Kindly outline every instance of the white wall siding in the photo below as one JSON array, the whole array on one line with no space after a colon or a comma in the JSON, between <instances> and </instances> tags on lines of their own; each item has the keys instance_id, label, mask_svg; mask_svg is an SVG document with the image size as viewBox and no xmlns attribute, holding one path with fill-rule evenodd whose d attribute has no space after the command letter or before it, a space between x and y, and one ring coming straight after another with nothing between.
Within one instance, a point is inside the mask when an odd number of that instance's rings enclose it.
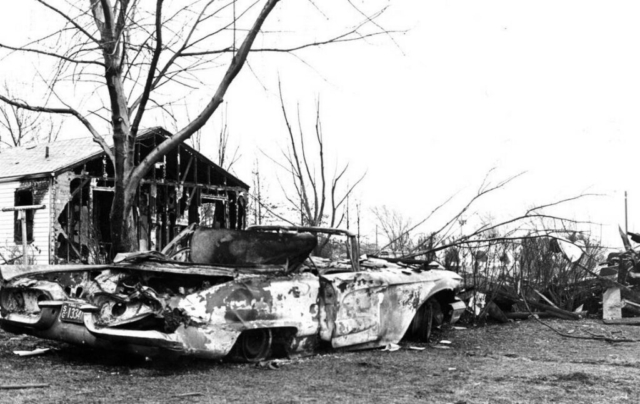
<instances>
[{"instance_id":1,"label":"white wall siding","mask_svg":"<svg viewBox=\"0 0 640 404\"><path fill-rule=\"evenodd\" d=\"M50 195L50 185L44 190L39 193L39 201L34 202L45 205L45 209L37 210L34 217L33 240L30 250L29 255L34 257L35 264L42 265L49 264L50 257L50 222L51 214L49 193ZM14 212L0 212L0 253L5 254L7 249L13 249L18 246L21 256L21 245L16 246L14 242ZM0 183L0 208L13 207L15 202L15 192L21 185L21 181Z\"/></svg>"},{"instance_id":2,"label":"white wall siding","mask_svg":"<svg viewBox=\"0 0 640 404\"><path fill-rule=\"evenodd\" d=\"M36 201L36 203L44 205L46 208L35 211L33 232L34 244L37 248L38 251L34 252L36 255L36 264L41 265L46 265L50 263L50 250L49 246L51 229L50 224L51 213L50 192L51 192L50 181L48 181L48 185L45 192L41 196L40 201Z\"/></svg>"},{"instance_id":3,"label":"white wall siding","mask_svg":"<svg viewBox=\"0 0 640 404\"><path fill-rule=\"evenodd\" d=\"M15 246L14 241L14 212L2 212L1 209L14 206L15 198L15 191L19 184L18 182L8 182L6 183L0 183L0 253L7 258L9 258L7 249L11 249Z\"/></svg>"}]
</instances>

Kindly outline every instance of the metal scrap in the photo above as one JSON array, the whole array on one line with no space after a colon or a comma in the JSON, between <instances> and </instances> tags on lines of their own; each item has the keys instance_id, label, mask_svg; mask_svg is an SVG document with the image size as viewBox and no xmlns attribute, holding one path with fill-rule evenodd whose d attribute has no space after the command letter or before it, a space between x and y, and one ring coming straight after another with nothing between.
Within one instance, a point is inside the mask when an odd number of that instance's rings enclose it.
<instances>
[{"instance_id":1,"label":"metal scrap","mask_svg":"<svg viewBox=\"0 0 640 404\"><path fill-rule=\"evenodd\" d=\"M35 356L42 355L50 351L52 349L50 348L36 348L36 349L29 351L23 350L19 350L13 351L14 354L20 356L26 357L27 356Z\"/></svg>"}]
</instances>

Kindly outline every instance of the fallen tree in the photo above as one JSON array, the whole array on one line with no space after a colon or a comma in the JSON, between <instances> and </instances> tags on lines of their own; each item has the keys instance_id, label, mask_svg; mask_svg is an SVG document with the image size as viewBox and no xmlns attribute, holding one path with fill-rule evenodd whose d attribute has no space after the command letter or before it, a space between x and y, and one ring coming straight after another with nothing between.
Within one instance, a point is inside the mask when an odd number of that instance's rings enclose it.
<instances>
[{"instance_id":1,"label":"fallen tree","mask_svg":"<svg viewBox=\"0 0 640 404\"><path fill-rule=\"evenodd\" d=\"M584 281L592 275L602 250L597 240L593 240L588 234L578 231L577 227L594 223L567 218L548 212L552 208L594 195L584 194L532 207L517 215L499 220L485 220L473 225L465 217L478 217L477 212L471 212L477 202L519 178L520 174L495 182L490 182L491 170L472 198L427 237L415 244L412 250L393 261L410 263L420 257L431 257L439 255L446 268L461 273L468 287L473 287L474 294L485 293L487 303L502 299L505 310L509 311L511 306L519 303L520 310L524 301L520 295L524 290L527 303L540 310L565 319L579 319L582 315L573 312L581 302L592 293L592 284ZM587 252L580 262L569 262L556 243L579 244ZM432 220L435 214L453 199L449 198L414 226L404 231L382 248L392 245L398 239L406 239L412 231ZM634 293L626 288L623 293ZM480 314L485 315L486 307Z\"/></svg>"}]
</instances>

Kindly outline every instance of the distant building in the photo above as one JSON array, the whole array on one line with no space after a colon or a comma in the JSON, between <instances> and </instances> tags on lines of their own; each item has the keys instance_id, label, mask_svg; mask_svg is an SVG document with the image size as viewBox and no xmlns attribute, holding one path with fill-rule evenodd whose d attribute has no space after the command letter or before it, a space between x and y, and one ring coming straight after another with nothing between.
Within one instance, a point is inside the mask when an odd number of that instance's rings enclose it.
<instances>
[{"instance_id":1,"label":"distant building","mask_svg":"<svg viewBox=\"0 0 640 404\"><path fill-rule=\"evenodd\" d=\"M31 211L27 214L27 235L29 246L29 264L58 264L74 262L103 262L112 257L109 214L114 191L114 170L103 149L90 138L80 138L0 151L0 209L29 205L44 205L43 209ZM213 227L240 229L246 226L246 198L249 186L214 163L188 145L183 143L154 166L142 181L137 193L135 215L139 225L139 237L141 249L160 249L189 224L194 222ZM0 212L0 263L22 263L22 231L17 212ZM171 134L160 127L142 131L138 136L135 151L136 161L140 161L158 144Z\"/></svg>"}]
</instances>

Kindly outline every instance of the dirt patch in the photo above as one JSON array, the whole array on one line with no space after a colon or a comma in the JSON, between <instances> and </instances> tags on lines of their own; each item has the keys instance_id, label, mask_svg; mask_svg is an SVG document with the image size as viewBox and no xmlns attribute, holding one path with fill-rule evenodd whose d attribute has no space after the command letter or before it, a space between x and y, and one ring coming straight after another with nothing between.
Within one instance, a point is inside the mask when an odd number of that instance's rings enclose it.
<instances>
[{"instance_id":1,"label":"dirt patch","mask_svg":"<svg viewBox=\"0 0 640 404\"><path fill-rule=\"evenodd\" d=\"M395 353L376 350L356 352L335 352L283 362L277 369L252 365L199 360L151 361L125 354L99 351L0 332L0 384L48 383L50 388L0 391L0 403L54 403L61 402L82 403L143 402L232 403L239 402L278 403L364 402L492 403L563 402L598 403L605 402L636 403L640 394L640 343L609 344L605 342L562 338L532 321L523 322L470 328L463 330L446 329L435 337L452 341L448 349L437 349L432 345L416 344L428 348L422 351L412 350L407 345ZM582 335L610 333L619 337L640 338L640 327L624 326L605 326L598 320L551 321L554 326ZM54 348L44 356L18 357L11 351L35 349L39 347Z\"/></svg>"},{"instance_id":2,"label":"dirt patch","mask_svg":"<svg viewBox=\"0 0 640 404\"><path fill-rule=\"evenodd\" d=\"M566 374L552 375L552 378L555 377L557 381L567 381L569 382L574 381L580 383L592 385L594 384L594 379L597 379L597 377L591 376L583 372L574 372L572 373Z\"/></svg>"}]
</instances>

